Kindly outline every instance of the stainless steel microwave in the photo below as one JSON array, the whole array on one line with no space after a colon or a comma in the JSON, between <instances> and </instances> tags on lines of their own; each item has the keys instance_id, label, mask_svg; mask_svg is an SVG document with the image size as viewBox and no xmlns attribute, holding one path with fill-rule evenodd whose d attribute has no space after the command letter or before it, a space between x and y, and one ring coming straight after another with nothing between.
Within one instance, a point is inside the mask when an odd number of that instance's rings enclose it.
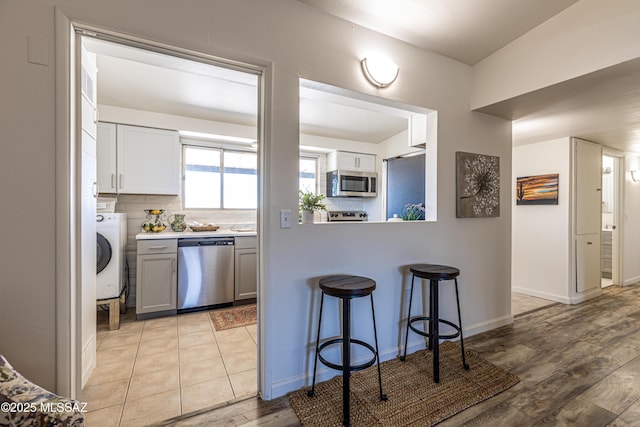
<instances>
[{"instance_id":1,"label":"stainless steel microwave","mask_svg":"<svg viewBox=\"0 0 640 427\"><path fill-rule=\"evenodd\" d=\"M327 197L377 197L377 173L373 172L350 171L342 170L327 172Z\"/></svg>"}]
</instances>

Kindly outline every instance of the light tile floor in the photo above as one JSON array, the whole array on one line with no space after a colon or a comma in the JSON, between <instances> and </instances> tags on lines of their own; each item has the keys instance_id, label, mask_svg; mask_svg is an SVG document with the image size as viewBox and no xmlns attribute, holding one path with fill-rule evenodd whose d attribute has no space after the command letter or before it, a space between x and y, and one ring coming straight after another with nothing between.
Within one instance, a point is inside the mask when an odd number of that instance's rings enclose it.
<instances>
[{"instance_id":1,"label":"light tile floor","mask_svg":"<svg viewBox=\"0 0 640 427\"><path fill-rule=\"evenodd\" d=\"M557 304L557 302L536 297L518 293L512 291L512 315L514 316L518 315L551 305Z\"/></svg>"},{"instance_id":2,"label":"light tile floor","mask_svg":"<svg viewBox=\"0 0 640 427\"><path fill-rule=\"evenodd\" d=\"M136 321L131 308L126 315L122 315L120 330L109 332L107 312L98 311L97 352L97 365L83 390L83 401L87 402L89 411L86 415L86 425L104 427L144 426L197 410L257 394L257 374L256 325L220 331L216 331L207 311L141 321Z\"/></svg>"}]
</instances>

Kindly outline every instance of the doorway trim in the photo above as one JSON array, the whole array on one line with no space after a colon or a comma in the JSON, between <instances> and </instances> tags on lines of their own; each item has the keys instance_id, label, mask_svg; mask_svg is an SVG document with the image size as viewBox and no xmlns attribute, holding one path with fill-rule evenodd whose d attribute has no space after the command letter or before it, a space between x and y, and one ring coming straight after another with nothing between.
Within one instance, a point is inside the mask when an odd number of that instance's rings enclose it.
<instances>
[{"instance_id":1,"label":"doorway trim","mask_svg":"<svg viewBox=\"0 0 640 427\"><path fill-rule=\"evenodd\" d=\"M55 186L56 204L55 209L56 247L55 264L56 268L55 291L56 393L81 400L81 362L80 353L81 311L78 306L80 300L80 289L78 285L79 222L78 217L80 206L78 201L77 182L79 172L77 167L78 149L77 136L81 121L76 101L78 94L77 72L79 65L79 36L100 34L109 40L182 58L252 73L258 75L258 109L257 120L259 197L257 215L258 265L257 301L258 305L257 380L258 391L261 395L270 380L265 361L265 334L262 327L265 317L263 295L264 272L263 257L266 203L265 182L268 175L265 170L267 166L266 155L270 146L268 114L265 107L271 98L272 63L256 60L251 63L177 47L115 32L73 21L56 6L55 11L55 57L56 61L55 94L56 111Z\"/></svg>"},{"instance_id":2,"label":"doorway trim","mask_svg":"<svg viewBox=\"0 0 640 427\"><path fill-rule=\"evenodd\" d=\"M603 146L602 155L614 158L616 163L614 169L614 221L616 228L614 233L617 238L612 239L612 275L613 285L623 285L622 264L623 266L623 247L624 225L623 216L625 200L624 193L624 179L625 161L624 153L615 149Z\"/></svg>"}]
</instances>

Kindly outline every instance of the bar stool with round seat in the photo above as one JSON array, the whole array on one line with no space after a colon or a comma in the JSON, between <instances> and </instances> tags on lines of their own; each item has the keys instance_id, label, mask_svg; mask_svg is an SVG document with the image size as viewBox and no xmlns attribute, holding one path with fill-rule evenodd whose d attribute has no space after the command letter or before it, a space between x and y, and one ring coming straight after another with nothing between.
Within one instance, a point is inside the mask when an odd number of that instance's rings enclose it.
<instances>
[{"instance_id":1,"label":"bar stool with round seat","mask_svg":"<svg viewBox=\"0 0 640 427\"><path fill-rule=\"evenodd\" d=\"M459 336L460 340L462 355L462 361L464 369L469 370L469 366L466 362L464 348L457 277L459 276L460 272L458 268L441 265L427 264L415 264L410 266L410 270L412 274L412 279L409 304L409 309L405 339L404 354L399 358L402 362L406 358L409 329L423 336L428 337L428 349L433 351L433 374L434 382L439 383L439 339L451 339ZM458 319L458 325L448 320L439 319L439 303L438 288L441 281L447 281L454 279ZM411 317L411 310L415 276L416 277L429 280L429 311L426 317L422 315ZM440 334L439 325L441 322L454 328L454 332L450 334ZM412 323L426 321L428 322L428 331L417 329Z\"/></svg>"},{"instance_id":2,"label":"bar stool with round seat","mask_svg":"<svg viewBox=\"0 0 640 427\"><path fill-rule=\"evenodd\" d=\"M364 369L371 366L377 362L380 400L388 400L382 389L382 387L374 306L372 294L376 287L375 281L366 277L347 275L332 275L320 279L319 286L322 291L319 316L313 375L312 389L307 392L308 396L314 396L317 364L318 359L325 365L333 369L342 371L343 383L343 426L349 426L350 420L350 372ZM351 320L351 300L356 298L370 296L372 314L375 348L369 344L361 340L351 338L350 324ZM342 334L340 338L332 339L320 344L320 334L324 297L326 295L342 299ZM355 344L368 349L372 354L372 358L366 362L356 365L351 364L351 353L350 344ZM322 350L331 345L342 343L342 364L331 363L322 356Z\"/></svg>"}]
</instances>

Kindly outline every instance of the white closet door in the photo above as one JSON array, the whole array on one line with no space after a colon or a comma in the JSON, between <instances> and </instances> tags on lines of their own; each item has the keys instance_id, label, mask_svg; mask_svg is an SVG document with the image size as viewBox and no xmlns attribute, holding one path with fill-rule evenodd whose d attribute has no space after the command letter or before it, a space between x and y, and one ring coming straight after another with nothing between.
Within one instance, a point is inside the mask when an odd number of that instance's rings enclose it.
<instances>
[{"instance_id":1,"label":"white closet door","mask_svg":"<svg viewBox=\"0 0 640 427\"><path fill-rule=\"evenodd\" d=\"M601 193L602 165L602 155L601 146L586 141L576 140L575 149L575 181L576 211L575 215L576 223L576 235L599 233L601 228L601 207L602 197Z\"/></svg>"},{"instance_id":2,"label":"white closet door","mask_svg":"<svg viewBox=\"0 0 640 427\"><path fill-rule=\"evenodd\" d=\"M576 238L576 292L583 292L600 287L600 233L595 234L581 235Z\"/></svg>"}]
</instances>

